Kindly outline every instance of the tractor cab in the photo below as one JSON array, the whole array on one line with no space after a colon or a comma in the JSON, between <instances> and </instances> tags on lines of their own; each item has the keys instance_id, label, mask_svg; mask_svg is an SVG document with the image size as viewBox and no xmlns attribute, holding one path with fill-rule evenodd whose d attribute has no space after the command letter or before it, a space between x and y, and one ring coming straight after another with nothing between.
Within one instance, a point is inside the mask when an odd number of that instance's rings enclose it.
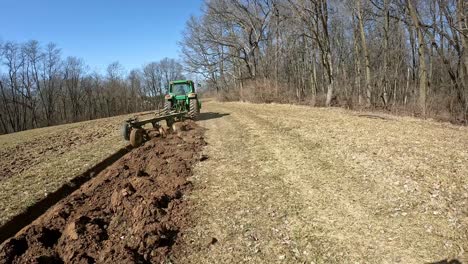
<instances>
[{"instance_id":1,"label":"tractor cab","mask_svg":"<svg viewBox=\"0 0 468 264\"><path fill-rule=\"evenodd\" d=\"M168 94L179 97L182 96L187 96L191 93L195 93L195 88L193 82L189 80L181 80L177 81L174 81L170 82Z\"/></svg>"},{"instance_id":2,"label":"tractor cab","mask_svg":"<svg viewBox=\"0 0 468 264\"><path fill-rule=\"evenodd\" d=\"M177 95L183 95L193 92L193 87L191 83L172 83L170 87L170 94L171 92Z\"/></svg>"},{"instance_id":3,"label":"tractor cab","mask_svg":"<svg viewBox=\"0 0 468 264\"><path fill-rule=\"evenodd\" d=\"M167 115L172 112L187 112L187 116L193 119L197 117L200 111L201 105L195 92L195 86L193 80L178 80L169 82L168 93L165 97L165 107L164 109Z\"/></svg>"}]
</instances>

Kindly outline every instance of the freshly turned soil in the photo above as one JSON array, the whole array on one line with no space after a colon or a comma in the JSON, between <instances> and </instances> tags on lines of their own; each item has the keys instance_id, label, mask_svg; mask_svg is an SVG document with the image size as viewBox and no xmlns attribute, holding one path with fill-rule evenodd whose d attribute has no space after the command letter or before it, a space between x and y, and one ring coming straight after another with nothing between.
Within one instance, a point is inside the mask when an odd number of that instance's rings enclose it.
<instances>
[{"instance_id":1,"label":"freshly turned soil","mask_svg":"<svg viewBox=\"0 0 468 264\"><path fill-rule=\"evenodd\" d=\"M168 257L173 246L177 244L179 233L189 225L187 203L183 198L185 193L190 190L191 185L187 178L191 175L193 164L201 159L200 149L205 145L202 135L204 130L188 120L185 125L186 130L162 137L155 137L139 148L132 151L110 166L69 196L61 201L32 223L21 230L16 236L5 241L0 247L0 263L158 263L165 261Z\"/></svg>"}]
</instances>

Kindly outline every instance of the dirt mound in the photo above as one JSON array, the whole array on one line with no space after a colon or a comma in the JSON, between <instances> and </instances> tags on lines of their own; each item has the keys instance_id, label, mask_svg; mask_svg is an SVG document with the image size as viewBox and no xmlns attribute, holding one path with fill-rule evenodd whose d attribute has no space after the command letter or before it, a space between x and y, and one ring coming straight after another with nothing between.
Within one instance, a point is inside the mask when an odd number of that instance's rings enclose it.
<instances>
[{"instance_id":1,"label":"dirt mound","mask_svg":"<svg viewBox=\"0 0 468 264\"><path fill-rule=\"evenodd\" d=\"M191 175L191 165L202 157L198 152L205 143L202 137L202 129L191 122L186 123L187 131L180 131L176 134L170 134L165 138L157 137L147 142L141 147L129 153L48 211L33 223L5 242L0 248L0 263L111 263L158 263L165 260L172 247L177 241L179 231L188 225L186 217L187 211L186 204L181 197L191 187L186 178Z\"/></svg>"}]
</instances>

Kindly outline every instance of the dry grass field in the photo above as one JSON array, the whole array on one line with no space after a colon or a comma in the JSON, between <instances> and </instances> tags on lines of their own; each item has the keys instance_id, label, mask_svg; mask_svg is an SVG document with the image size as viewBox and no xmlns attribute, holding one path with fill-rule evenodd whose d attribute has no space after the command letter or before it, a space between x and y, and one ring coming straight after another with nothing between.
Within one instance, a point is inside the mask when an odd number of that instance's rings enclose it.
<instances>
[{"instance_id":1,"label":"dry grass field","mask_svg":"<svg viewBox=\"0 0 468 264\"><path fill-rule=\"evenodd\" d=\"M183 239L187 245L180 258L181 263L370 263L423 263L454 259L464 262L468 262L468 129L447 124L401 117L372 118L341 109L312 108L288 105L208 102L203 107L207 117L213 117L199 122L207 128L206 139L209 145L204 151L210 158L196 167L194 179L195 189L190 198L194 203L193 220L196 224Z\"/></svg>"},{"instance_id":2,"label":"dry grass field","mask_svg":"<svg viewBox=\"0 0 468 264\"><path fill-rule=\"evenodd\" d=\"M206 128L205 139L208 144L202 151L209 159L196 164L192 178L193 190L184 198L188 203L189 221L193 225L179 234L170 258L171 262L182 263L424 263L448 260L468 261L468 128L404 117L366 115L341 109L269 104L227 103L208 101L203 104L202 115L197 123ZM126 117L112 118L32 130L0 137L0 223L3 223L55 189L126 144L120 137L120 124Z\"/></svg>"}]
</instances>

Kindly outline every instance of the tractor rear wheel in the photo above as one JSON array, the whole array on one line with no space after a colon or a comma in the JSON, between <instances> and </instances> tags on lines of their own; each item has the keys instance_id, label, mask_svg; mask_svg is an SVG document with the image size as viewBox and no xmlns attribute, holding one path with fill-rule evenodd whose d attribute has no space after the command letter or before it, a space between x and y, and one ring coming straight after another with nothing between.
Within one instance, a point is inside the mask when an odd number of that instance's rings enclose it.
<instances>
[{"instance_id":1,"label":"tractor rear wheel","mask_svg":"<svg viewBox=\"0 0 468 264\"><path fill-rule=\"evenodd\" d=\"M172 108L172 102L169 100L165 100L164 108L164 112L165 114L169 114Z\"/></svg>"},{"instance_id":2,"label":"tractor rear wheel","mask_svg":"<svg viewBox=\"0 0 468 264\"><path fill-rule=\"evenodd\" d=\"M193 119L195 120L200 112L198 101L197 99L190 99L189 102L189 112L188 114L189 118Z\"/></svg>"},{"instance_id":3,"label":"tractor rear wheel","mask_svg":"<svg viewBox=\"0 0 468 264\"><path fill-rule=\"evenodd\" d=\"M139 128L137 129L132 129L130 133L130 144L134 147L139 147L143 142L143 129Z\"/></svg>"}]
</instances>

